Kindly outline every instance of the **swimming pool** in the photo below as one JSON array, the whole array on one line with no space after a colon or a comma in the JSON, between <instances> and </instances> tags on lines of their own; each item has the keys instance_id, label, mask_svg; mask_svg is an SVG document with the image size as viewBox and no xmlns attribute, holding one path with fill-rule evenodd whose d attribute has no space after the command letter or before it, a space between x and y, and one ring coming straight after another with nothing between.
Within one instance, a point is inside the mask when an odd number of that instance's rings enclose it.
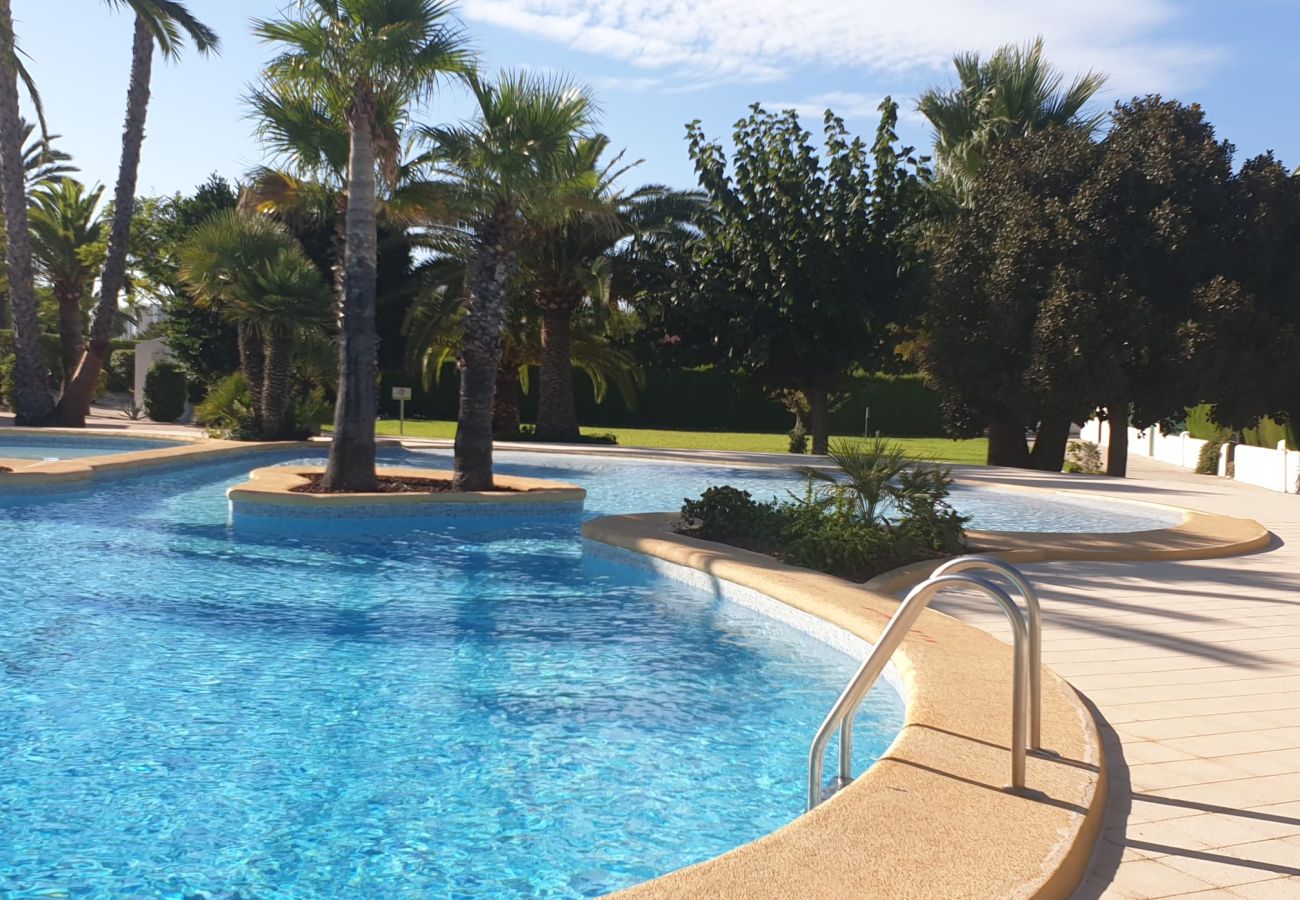
<instances>
[{"instance_id":1,"label":"swimming pool","mask_svg":"<svg viewBox=\"0 0 1300 900\"><path fill-rule=\"evenodd\" d=\"M47 460L72 459L181 446L183 442L93 435L63 436L44 433L25 435L8 433L0 436L0 458Z\"/></svg>"},{"instance_id":2,"label":"swimming pool","mask_svg":"<svg viewBox=\"0 0 1300 900\"><path fill-rule=\"evenodd\" d=\"M587 510L594 516L615 512L678 511L687 497L695 498L708 486L726 484L745 490L761 500L802 496L805 480L790 467L746 468L622 459L590 455L507 452L494 455L501 473L578 483L588 490ZM1182 514L1171 509L1117 501L1086 500L1054 494L956 486L950 495L953 506L970 517L969 528L995 531L1120 533L1167 527L1180 523ZM418 451L390 457L392 464L451 468L451 451Z\"/></svg>"},{"instance_id":3,"label":"swimming pool","mask_svg":"<svg viewBox=\"0 0 1300 900\"><path fill-rule=\"evenodd\" d=\"M632 568L582 555L577 515L550 522L462 522L401 534L359 534L340 539L236 537L227 529L224 490L269 456L151 474L99 484L87 495L19 503L0 510L0 733L1 893L285 897L383 896L591 897L721 853L778 827L801 813L807 742L855 665L851 657L758 613ZM728 473L707 468L613 463L584 471L590 515L642 510L697 492ZM902 701L888 688L875 691L858 723L859 771L888 746L901 723ZM548 469L590 465L532 457L502 463Z\"/></svg>"}]
</instances>

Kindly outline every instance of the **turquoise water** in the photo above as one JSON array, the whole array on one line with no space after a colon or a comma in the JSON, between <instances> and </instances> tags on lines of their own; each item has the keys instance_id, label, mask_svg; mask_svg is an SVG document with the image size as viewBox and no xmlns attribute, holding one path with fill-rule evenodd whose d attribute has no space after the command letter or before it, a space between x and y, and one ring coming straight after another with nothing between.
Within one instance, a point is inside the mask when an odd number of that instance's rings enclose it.
<instances>
[{"instance_id":1,"label":"turquoise water","mask_svg":"<svg viewBox=\"0 0 1300 900\"><path fill-rule=\"evenodd\" d=\"M13 503L0 513L0 897L571 897L603 894L725 851L785 824L801 812L807 742L854 666L853 659L756 613L640 571L583 556L576 521L460 523L397 535L364 532L345 538L236 538L227 528L224 489L275 457L170 471L149 478L103 483L84 496ZM588 514L668 509L722 479L783 491L785 475L533 457L502 459L502 469L572 478L589 488ZM858 723L858 767L865 767L894 738L903 713L896 693L875 690Z\"/></svg>"},{"instance_id":2,"label":"turquoise water","mask_svg":"<svg viewBox=\"0 0 1300 900\"><path fill-rule=\"evenodd\" d=\"M60 437L56 435L40 434L29 435L0 435L0 458L29 459L66 459L105 455L178 446L177 442L158 440L93 436Z\"/></svg>"}]
</instances>

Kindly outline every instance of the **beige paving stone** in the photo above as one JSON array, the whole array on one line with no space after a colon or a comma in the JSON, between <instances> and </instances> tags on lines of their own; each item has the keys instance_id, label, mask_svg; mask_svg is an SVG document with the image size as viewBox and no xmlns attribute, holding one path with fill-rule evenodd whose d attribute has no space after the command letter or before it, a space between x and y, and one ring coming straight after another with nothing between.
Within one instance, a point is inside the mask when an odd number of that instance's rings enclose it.
<instances>
[{"instance_id":1,"label":"beige paving stone","mask_svg":"<svg viewBox=\"0 0 1300 900\"><path fill-rule=\"evenodd\" d=\"M1135 458L1125 481L981 470L970 479L1085 490L1100 496L1144 500L1258 520L1281 539L1270 549L1240 558L1189 562L1043 563L1025 568L1042 593L1044 613L1044 660L1096 705L1104 725L1103 740L1111 767L1111 787L1102 839L1112 856L1099 853L1078 897L1150 898L1183 895L1300 900L1300 497L1277 494ZM985 608L946 601L940 608L1007 640L1007 627Z\"/></svg>"},{"instance_id":2,"label":"beige paving stone","mask_svg":"<svg viewBox=\"0 0 1300 900\"><path fill-rule=\"evenodd\" d=\"M1300 900L1300 879L1290 878L1280 878L1243 885L1233 886L1228 892L1231 897L1249 900Z\"/></svg>"},{"instance_id":3,"label":"beige paving stone","mask_svg":"<svg viewBox=\"0 0 1300 900\"><path fill-rule=\"evenodd\" d=\"M1300 726L1294 727L1284 726L1270 729L1259 729L1221 734L1182 738L1173 738L1162 741L1162 745L1190 754L1206 757L1224 757L1235 754L1249 754L1280 750L1291 751L1300 744Z\"/></svg>"},{"instance_id":4,"label":"beige paving stone","mask_svg":"<svg viewBox=\"0 0 1300 900\"><path fill-rule=\"evenodd\" d=\"M1213 888L1215 884L1165 865L1162 861L1149 859L1137 859L1121 865L1109 883L1103 896L1109 897L1116 896L1128 898L1161 898Z\"/></svg>"}]
</instances>

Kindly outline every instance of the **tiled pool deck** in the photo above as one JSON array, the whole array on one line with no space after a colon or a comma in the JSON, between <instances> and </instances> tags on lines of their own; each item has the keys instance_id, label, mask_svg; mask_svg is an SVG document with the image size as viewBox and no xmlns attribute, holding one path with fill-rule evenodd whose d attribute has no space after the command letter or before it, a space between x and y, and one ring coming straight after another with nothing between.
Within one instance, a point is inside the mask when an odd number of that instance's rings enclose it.
<instances>
[{"instance_id":1,"label":"tiled pool deck","mask_svg":"<svg viewBox=\"0 0 1300 900\"><path fill-rule=\"evenodd\" d=\"M1300 898L1300 497L1271 492L1131 457L1129 478L1122 481L975 469L963 470L963 477L1047 486L1083 484L1089 492L1255 518L1279 538L1266 550L1238 558L1172 562L1042 563L1023 567L1043 591L1045 663L1076 686L1097 709L1107 753L1110 794L1101 840L1078 899L1183 897ZM981 604L950 596L936 606L1005 639L1006 625Z\"/></svg>"}]
</instances>

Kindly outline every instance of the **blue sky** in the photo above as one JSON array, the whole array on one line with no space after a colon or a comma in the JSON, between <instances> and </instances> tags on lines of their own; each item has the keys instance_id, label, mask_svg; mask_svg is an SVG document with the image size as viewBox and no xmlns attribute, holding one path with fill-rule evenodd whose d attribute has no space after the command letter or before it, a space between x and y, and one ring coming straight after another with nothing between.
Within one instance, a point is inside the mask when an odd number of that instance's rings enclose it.
<instances>
[{"instance_id":1,"label":"blue sky","mask_svg":"<svg viewBox=\"0 0 1300 900\"><path fill-rule=\"evenodd\" d=\"M1070 74L1094 67L1111 75L1103 102L1154 92L1202 104L1220 133L1238 146L1239 160L1272 147L1292 167L1300 163L1300 128L1294 101L1300 63L1292 44L1300 29L1300 1L1286 0L915 0L907 4L879 0L460 0L460 13L488 68L524 66L567 71L593 87L603 106L603 130L632 157L646 160L632 179L690 186L695 183L683 140L684 123L699 118L709 133L724 138L750 102L801 109L812 128L828 104L864 136L874 131L878 99L889 93L904 106L903 138L925 148L929 132L912 111L919 91L949 82L952 52L968 48L988 52L999 44L1044 35L1049 57ZM270 52L249 35L249 19L276 15L282 0L188 0L191 9L221 34L223 53L208 59L189 53L177 63L157 63L140 182L141 194L189 190L214 170L234 179L264 159L240 100ZM130 48L130 20L100 0L12 0L17 31L63 149L74 154L86 181L114 182ZM451 88L436 100L426 118L451 121L467 114L466 99Z\"/></svg>"}]
</instances>

